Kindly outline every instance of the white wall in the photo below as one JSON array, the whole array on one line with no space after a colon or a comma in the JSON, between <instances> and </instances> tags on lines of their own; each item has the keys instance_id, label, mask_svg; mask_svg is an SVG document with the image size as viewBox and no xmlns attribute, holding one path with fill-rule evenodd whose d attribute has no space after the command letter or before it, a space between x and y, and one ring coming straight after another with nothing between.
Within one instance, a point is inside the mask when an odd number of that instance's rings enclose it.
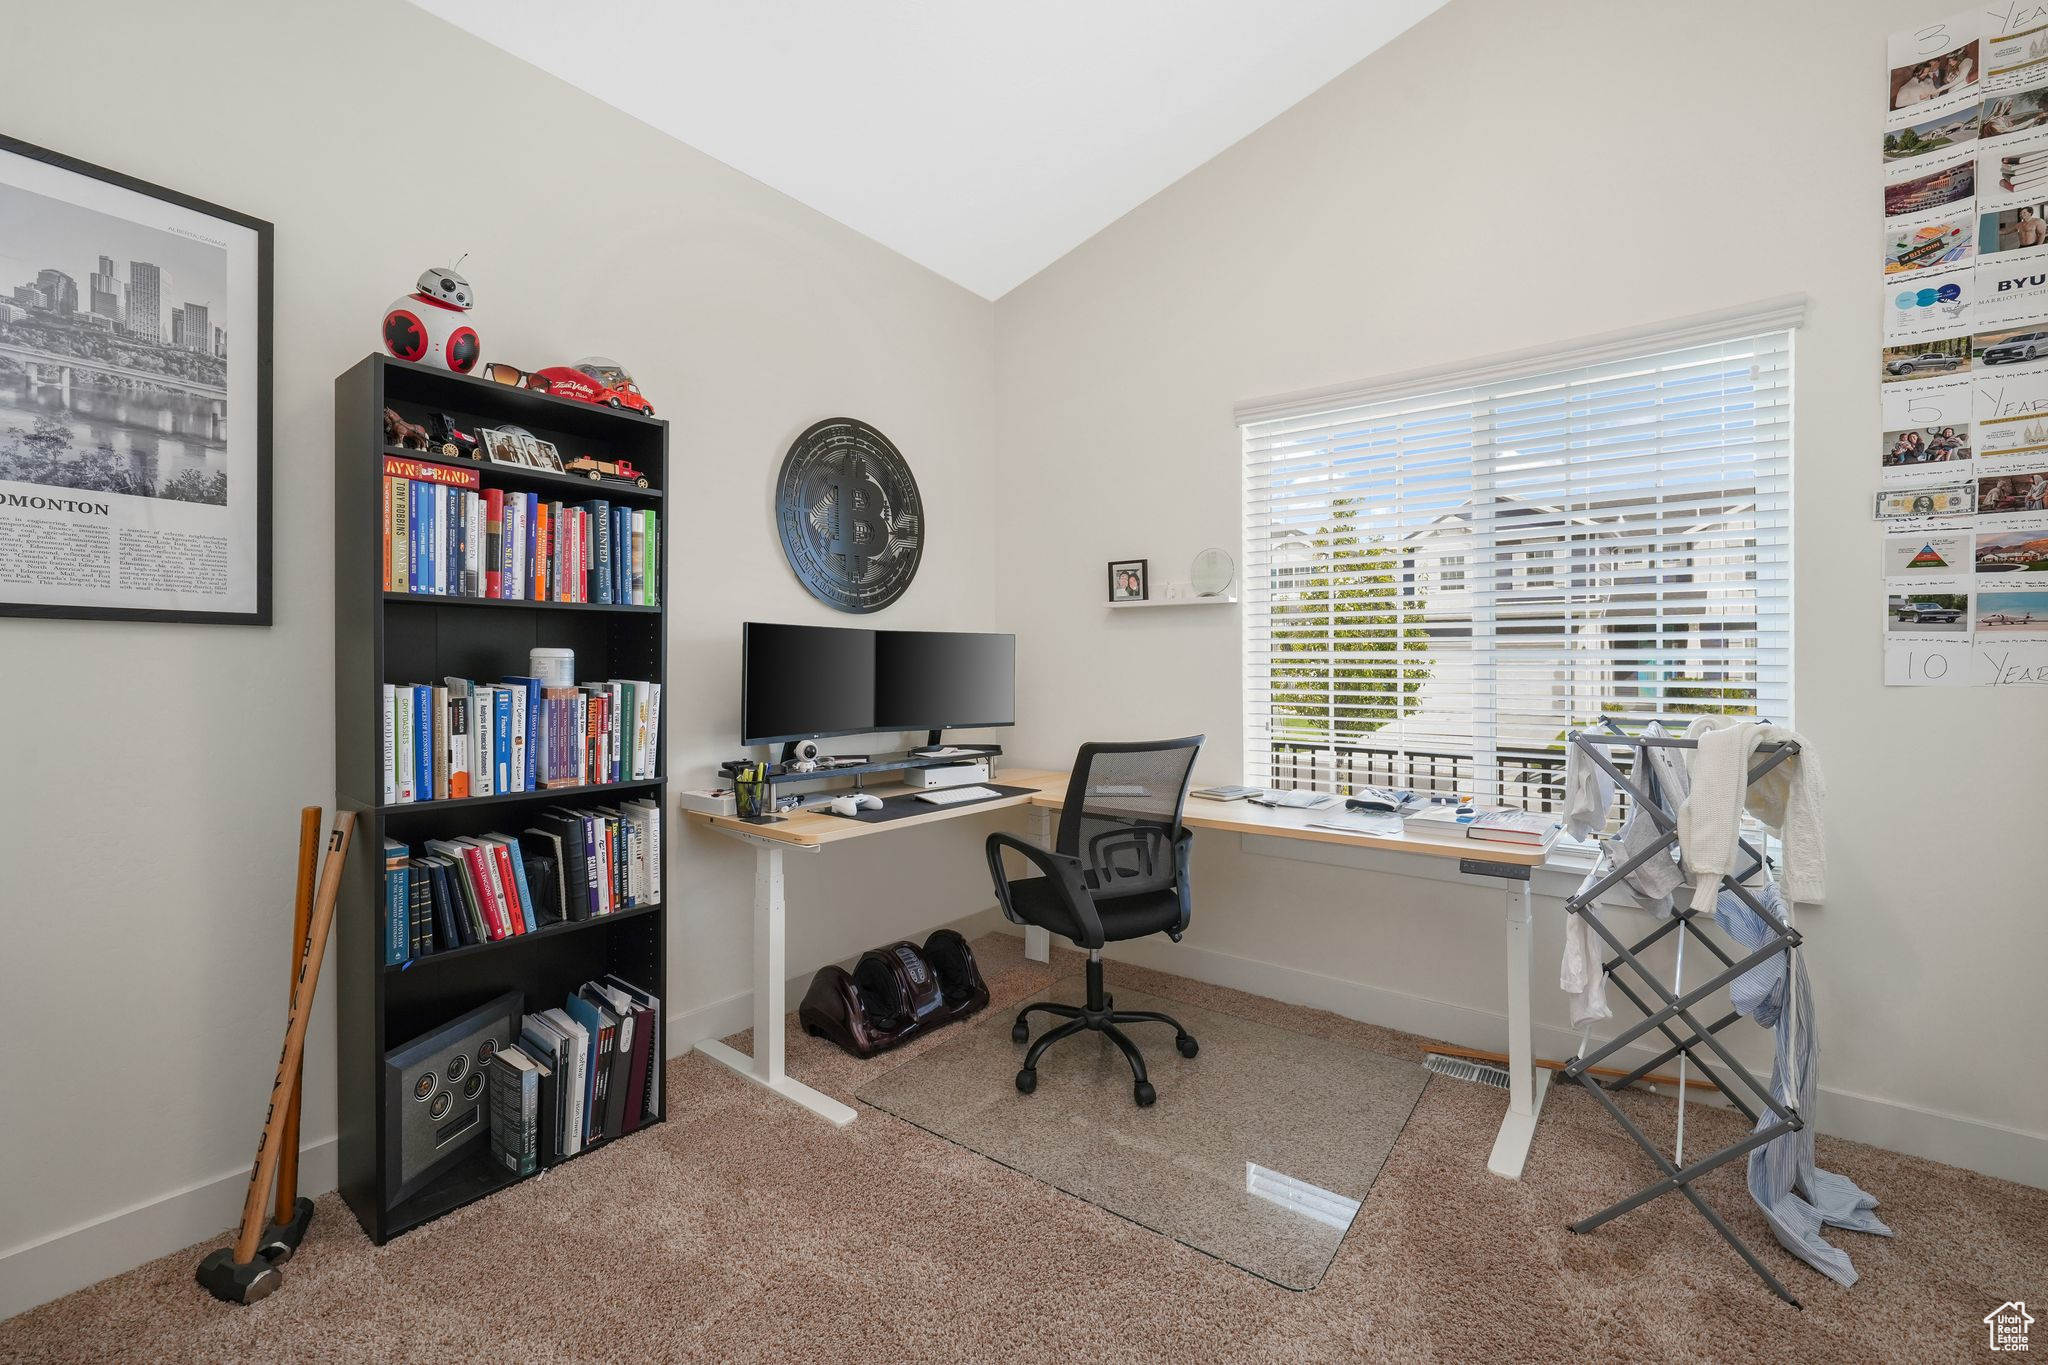
<instances>
[{"instance_id":1,"label":"white wall","mask_svg":"<svg viewBox=\"0 0 2048 1365\"><path fill-rule=\"evenodd\" d=\"M246 1L206 13L114 2L0 10L0 125L13 135L268 218L277 224L276 626L263 630L0 621L0 1096L0 1315L207 1234L233 1217L276 1050L296 807L332 801L331 378L375 345L374 319L423 266L468 250L487 357L528 364L603 350L630 363L673 426L676 467L691 493L671 499L671 773L701 773L736 735L736 623L747 616L830 622L780 564L767 508L774 463L803 425L840 412L873 419L910 455L933 516L924 572L892 618L905 625L1020 631L1020 758L1062 764L1082 738L1207 730L1207 779L1235 776L1241 744L1235 611L1107 613L1100 604L1104 560L1149 554L1158 573L1238 534L1234 402L1804 291L1815 305L1800 343L1798 720L1830 759L1835 895L1806 919L1827 1031L1823 1120L2020 1176L2048 1128L2038 884L2012 852L2039 842L2023 802L1979 807L1978 793L2030 790L2048 746L2038 698L1880 689L1870 530L1861 506L1872 484L1876 130L1882 34L1919 14L1903 2L1695 7L1462 0L991 307L801 207L394 0L323 10ZM1499 1023L1500 936L1493 898L1452 884L1251 857L1212 841L1198 853L1199 911L1188 945L1156 952L1159 963L1482 1042ZM830 855L791 861L792 967L800 970L987 905L978 849L955 825ZM675 845L669 1000L682 1021L744 1020L751 862L742 849L686 832ZM307 1186L332 1179L332 995L323 996L308 1046ZM1547 904L1539 954L1553 962L1559 925ZM1077 685L1077 666L1121 683Z\"/></svg>"},{"instance_id":2,"label":"white wall","mask_svg":"<svg viewBox=\"0 0 2048 1365\"><path fill-rule=\"evenodd\" d=\"M780 558L768 509L774 469L795 434L822 416L857 414L886 430L911 460L931 515L923 570L891 619L910 627L992 626L992 307L877 245L397 0L321 8L247 2L204 9L124 3L9 6L0 12L0 128L17 137L271 220L276 224L275 626L263 629L0 620L0 1101L0 1315L210 1233L234 1217L278 1050L298 806L333 803L332 378L376 346L380 310L424 268L466 251L486 357L532 366L601 351L627 362L672 426L670 772L703 777L737 738L737 638L740 619L843 620L805 596ZM829 904L809 867L795 869L797 969L987 905L986 875L965 845L940 838L892 853L922 860L915 878L879 852L838 857ZM670 1004L683 1014L746 989L752 861L740 846L683 834L672 849ZM309 1038L304 1129L312 1189L331 1181L335 1089L331 968Z\"/></svg>"},{"instance_id":3,"label":"white wall","mask_svg":"<svg viewBox=\"0 0 2048 1365\"><path fill-rule=\"evenodd\" d=\"M1057 763L1084 738L1205 731L1212 739L1201 777L1235 779L1242 753L1236 608L1111 612L1102 607L1105 560L1149 555L1155 575L1182 576L1195 550L1240 542L1236 401L1499 353L1804 291L1813 304L1797 348L1795 720L1825 755L1830 785L1831 899L1803 917L1824 1033L1822 1125L2048 1184L2048 1101L2040 1048L2048 1031L2039 812L2030 801L1988 798L2039 789L2048 718L2039 692L1894 690L1880 686L1877 544L1867 508L1876 473L1878 147L1885 34L1925 16L1903 0L1649 5L1612 0L1458 0L997 302L1001 613L1020 633L1020 755ZM1497 896L1408 879L1365 879L1210 845L1197 854L1198 907L1186 950L1148 949L1147 960L1412 1019L1459 1006L1476 1034L1503 1009ZM1545 977L1557 959L1562 919L1553 902L1542 909L1538 953ZM1539 1020L1563 1028L1562 998L1542 989ZM1076 668L1114 684L1076 686Z\"/></svg>"}]
</instances>

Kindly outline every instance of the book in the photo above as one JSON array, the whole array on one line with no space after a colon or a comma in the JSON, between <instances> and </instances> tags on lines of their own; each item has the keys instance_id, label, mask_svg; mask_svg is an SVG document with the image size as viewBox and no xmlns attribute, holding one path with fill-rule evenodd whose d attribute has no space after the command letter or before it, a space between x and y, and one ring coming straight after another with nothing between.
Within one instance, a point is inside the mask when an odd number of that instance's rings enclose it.
<instances>
[{"instance_id":1,"label":"book","mask_svg":"<svg viewBox=\"0 0 2048 1365\"><path fill-rule=\"evenodd\" d=\"M531 1059L517 1046L510 1044L500 1047L492 1060L489 1086L490 1148L495 1159L518 1175L529 1175L538 1168L535 1127L538 1109L538 1073Z\"/></svg>"},{"instance_id":2,"label":"book","mask_svg":"<svg viewBox=\"0 0 2048 1365\"><path fill-rule=\"evenodd\" d=\"M1477 817L1477 812L1469 805L1462 807L1444 804L1434 804L1407 814L1404 823L1406 832L1418 835L1464 838L1466 827Z\"/></svg>"},{"instance_id":3,"label":"book","mask_svg":"<svg viewBox=\"0 0 2048 1365\"><path fill-rule=\"evenodd\" d=\"M616 1020L579 992L568 997L563 1007L571 1018L583 1027L587 1035L585 1048L586 1072L583 1082L584 1111L582 1118L582 1134L585 1147L602 1140L605 1135L602 1116L605 1097L605 1069L609 1064Z\"/></svg>"},{"instance_id":4,"label":"book","mask_svg":"<svg viewBox=\"0 0 2048 1365\"><path fill-rule=\"evenodd\" d=\"M494 766L494 791L503 793L515 790L511 783L512 729L511 692L509 688L494 687L492 691L493 715L492 735L493 739L492 758Z\"/></svg>"},{"instance_id":5,"label":"book","mask_svg":"<svg viewBox=\"0 0 2048 1365\"><path fill-rule=\"evenodd\" d=\"M455 893L449 884L449 864L447 859L431 854L419 861L427 872L432 900L435 931L435 951L444 951L463 946L471 942L462 931L456 907Z\"/></svg>"},{"instance_id":6,"label":"book","mask_svg":"<svg viewBox=\"0 0 2048 1365\"><path fill-rule=\"evenodd\" d=\"M1513 809L1500 809L1477 814L1465 828L1466 838L1531 846L1541 846L1562 826L1553 816Z\"/></svg>"},{"instance_id":7,"label":"book","mask_svg":"<svg viewBox=\"0 0 2048 1365\"><path fill-rule=\"evenodd\" d=\"M409 859L407 869L410 898L408 936L409 958L423 957L434 951L431 887L425 868L415 859Z\"/></svg>"},{"instance_id":8,"label":"book","mask_svg":"<svg viewBox=\"0 0 2048 1365\"><path fill-rule=\"evenodd\" d=\"M391 729L397 803L407 803L420 799L415 790L416 769L412 753L413 740L416 733L412 714L414 693L410 686L394 688L394 704Z\"/></svg>"},{"instance_id":9,"label":"book","mask_svg":"<svg viewBox=\"0 0 2048 1365\"><path fill-rule=\"evenodd\" d=\"M518 1042L522 1050L548 1073L543 1078L540 1099L540 1164L544 1167L558 1163L572 1153L567 1144L565 1119L568 1109L567 1085L571 1074L567 1065L569 1042L543 1014L523 1015Z\"/></svg>"},{"instance_id":10,"label":"book","mask_svg":"<svg viewBox=\"0 0 2048 1365\"><path fill-rule=\"evenodd\" d=\"M394 804L397 800L396 758L394 750L396 722L396 688L389 683L381 686L382 738L382 765L381 800L383 804Z\"/></svg>"},{"instance_id":11,"label":"book","mask_svg":"<svg viewBox=\"0 0 2048 1365\"><path fill-rule=\"evenodd\" d=\"M414 740L415 788L420 800L432 799L434 791L432 689L423 683L413 687Z\"/></svg>"},{"instance_id":12,"label":"book","mask_svg":"<svg viewBox=\"0 0 2048 1365\"><path fill-rule=\"evenodd\" d=\"M571 1016L565 1008L557 1007L541 1012L541 1018L562 1035L569 1045L569 1051L563 1060L566 1082L563 1103L564 1155L575 1155L583 1149L588 1105L590 1040L586 1026Z\"/></svg>"},{"instance_id":13,"label":"book","mask_svg":"<svg viewBox=\"0 0 2048 1365\"><path fill-rule=\"evenodd\" d=\"M402 842L387 838L384 842L385 868L385 945L384 960L387 965L399 965L408 960L410 945L409 939L411 896L409 858L409 847Z\"/></svg>"},{"instance_id":14,"label":"book","mask_svg":"<svg viewBox=\"0 0 2048 1365\"><path fill-rule=\"evenodd\" d=\"M503 835L490 835L485 838L492 847L504 881L514 900L516 933L533 932L538 926L524 874L524 861L516 842Z\"/></svg>"},{"instance_id":15,"label":"book","mask_svg":"<svg viewBox=\"0 0 2048 1365\"><path fill-rule=\"evenodd\" d=\"M448 689L444 686L430 687L432 742L432 790L437 798L449 794L451 775L448 717Z\"/></svg>"},{"instance_id":16,"label":"book","mask_svg":"<svg viewBox=\"0 0 2048 1365\"><path fill-rule=\"evenodd\" d=\"M604 1077L604 1132L607 1137L622 1136L630 1082L633 1021L630 1011L617 1011L601 984L593 982L585 985L579 993L599 1005L602 1017L611 1023L610 1033L602 1060L606 1073Z\"/></svg>"},{"instance_id":17,"label":"book","mask_svg":"<svg viewBox=\"0 0 2048 1365\"><path fill-rule=\"evenodd\" d=\"M659 1088L665 1059L662 1043L662 1001L644 989L615 974L609 974L603 980L641 1006L647 1011L650 1034L646 1075L643 1090L642 1121L659 1116L661 1104Z\"/></svg>"}]
</instances>

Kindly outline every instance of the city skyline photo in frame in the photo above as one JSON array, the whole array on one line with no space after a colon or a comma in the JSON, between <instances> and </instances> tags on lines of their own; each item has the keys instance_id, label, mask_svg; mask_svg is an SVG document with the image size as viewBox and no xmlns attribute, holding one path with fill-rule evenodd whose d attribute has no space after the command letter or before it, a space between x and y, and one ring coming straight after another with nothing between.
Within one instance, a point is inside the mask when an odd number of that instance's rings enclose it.
<instances>
[{"instance_id":1,"label":"city skyline photo in frame","mask_svg":"<svg viewBox=\"0 0 2048 1365\"><path fill-rule=\"evenodd\" d=\"M263 625L271 623L271 394L272 224L0 134L0 615Z\"/></svg>"}]
</instances>

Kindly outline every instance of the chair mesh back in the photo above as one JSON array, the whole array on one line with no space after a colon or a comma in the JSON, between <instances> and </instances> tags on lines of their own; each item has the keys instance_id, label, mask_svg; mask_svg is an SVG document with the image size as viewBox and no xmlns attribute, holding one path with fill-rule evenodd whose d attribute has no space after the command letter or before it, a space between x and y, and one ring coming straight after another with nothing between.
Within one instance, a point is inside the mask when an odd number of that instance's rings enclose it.
<instances>
[{"instance_id":1,"label":"chair mesh back","mask_svg":"<svg viewBox=\"0 0 2048 1365\"><path fill-rule=\"evenodd\" d=\"M1058 852L1081 859L1091 888L1109 897L1168 889L1176 882L1175 846L1192 771L1203 738L1198 736L1146 744L1084 745L1077 758L1062 811L1057 842Z\"/></svg>"}]
</instances>

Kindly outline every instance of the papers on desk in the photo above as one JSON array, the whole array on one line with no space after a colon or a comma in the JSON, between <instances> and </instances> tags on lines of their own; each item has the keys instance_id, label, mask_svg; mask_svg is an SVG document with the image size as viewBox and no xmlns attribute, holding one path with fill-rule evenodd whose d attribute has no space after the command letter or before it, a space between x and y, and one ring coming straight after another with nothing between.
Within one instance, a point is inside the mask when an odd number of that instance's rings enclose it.
<instances>
[{"instance_id":1,"label":"papers on desk","mask_svg":"<svg viewBox=\"0 0 2048 1365\"><path fill-rule=\"evenodd\" d=\"M1380 813L1350 812L1323 816L1309 822L1306 828L1365 836L1400 837L1404 834L1404 823L1400 815Z\"/></svg>"}]
</instances>

